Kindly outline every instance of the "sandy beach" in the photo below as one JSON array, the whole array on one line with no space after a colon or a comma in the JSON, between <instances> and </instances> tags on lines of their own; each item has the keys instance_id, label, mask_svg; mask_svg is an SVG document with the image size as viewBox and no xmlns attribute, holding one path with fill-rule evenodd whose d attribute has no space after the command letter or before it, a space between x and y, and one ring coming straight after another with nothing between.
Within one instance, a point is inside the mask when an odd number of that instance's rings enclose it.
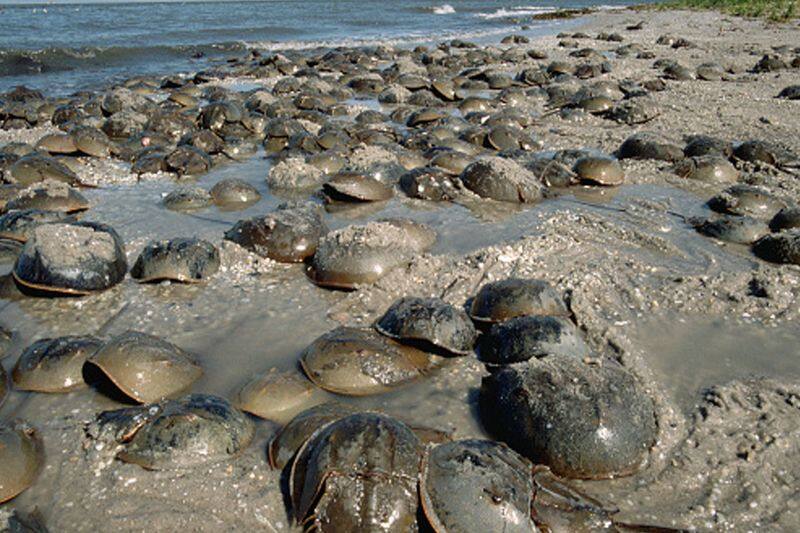
<instances>
[{"instance_id":1,"label":"sandy beach","mask_svg":"<svg viewBox=\"0 0 800 533\"><path fill-rule=\"evenodd\" d=\"M395 196L379 208L325 215L331 230L384 217L405 217L430 225L439 234L435 247L354 292L330 291L309 283L302 264L283 264L258 256L222 237L237 220L273 211L286 198L272 193L264 180L278 159L258 156L213 167L190 183L206 188L223 178L238 176L262 191L262 201L242 211L210 210L189 214L163 209L162 199L179 184L170 172L136 175L125 160L79 157L71 167L81 181L97 188L81 189L92 205L81 219L107 223L120 233L131 266L148 240L189 236L206 239L220 248L221 270L204 285L140 284L128 278L112 289L83 298L32 298L19 293L7 274L1 288L0 324L15 332L1 363L10 372L19 353L35 339L65 335L113 336L132 329L160 336L196 355L206 373L190 390L232 398L247 378L270 368L296 370L298 354L313 340L337 325L369 326L400 296L434 296L462 308L484 283L512 277L545 279L563 296L587 344L597 356L615 359L634 375L654 402L657 436L644 465L633 476L571 483L601 502L618 508L617 523L702 531L794 531L800 524L800 360L796 344L800 338L800 266L759 260L748 245L707 237L695 231L693 219L714 216L705 202L733 184L688 179L677 174L671 160L621 159L625 183L615 187L576 185L552 189L543 201L530 205L493 201L463 189L455 202L431 202L407 197L395 186ZM591 62L569 54L591 46L609 63L607 71L587 80L571 77L559 85L568 93L601 80L614 87L659 87L646 92L655 114L635 125L570 108L554 109L546 85L516 103L497 106L531 119L524 129L544 152L579 148L613 155L632 134L651 131L682 149L691 135L708 135L733 143L759 139L800 155L800 101L777 97L784 88L799 84L800 32L799 22L773 23L704 12L608 10L562 23L564 33L517 44L481 43L496 70L513 74L561 60L574 65ZM47 458L36 484L0 508L0 527L7 512L39 513L50 531L144 531L297 530L278 472L269 467L266 447L281 425L253 418L257 430L251 445L235 459L195 469L152 471L116 460L86 435L85 426L101 411L122 405L90 388L60 395L12 391L0 408L1 420L24 419L39 430ZM472 355L455 360L426 378L383 395L343 399L361 408L378 410L413 423L451 431L455 439L488 437L476 409L485 367ZM759 186L789 207L800 199L797 160L775 165L738 160L736 183ZM354 167L364 161L399 167L398 152L368 143L347 149L345 156ZM32 143L58 127L42 125L29 129L0 131L0 152L7 143ZM236 75L201 86L274 88L283 75L266 78ZM342 108L349 118L368 108L391 114L399 105L381 105L372 96L347 99ZM676 61L695 77L679 82L653 64L659 60ZM754 68L765 54L781 56L788 68L755 73ZM503 51L516 48L542 52L548 59L503 60ZM721 68L718 80L696 79L697 68L712 61ZM595 39L602 33L622 35L621 43ZM375 70L386 69L398 59L390 54ZM553 531L578 531L578 519ZM657 43L684 38L686 47ZM321 72L322 79L335 80L337 73ZM500 91L481 91L494 99ZM625 29L643 20L641 29Z\"/></svg>"}]
</instances>

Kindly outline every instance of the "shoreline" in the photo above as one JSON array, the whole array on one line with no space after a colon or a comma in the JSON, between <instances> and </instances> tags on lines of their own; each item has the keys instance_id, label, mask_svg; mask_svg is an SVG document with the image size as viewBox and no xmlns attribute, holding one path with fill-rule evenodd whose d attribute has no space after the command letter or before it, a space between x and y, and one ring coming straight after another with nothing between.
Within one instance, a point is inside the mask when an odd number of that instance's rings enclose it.
<instances>
[{"instance_id":1,"label":"shoreline","mask_svg":"<svg viewBox=\"0 0 800 533\"><path fill-rule=\"evenodd\" d=\"M704 202L730 184L695 182L677 176L670 161L624 159L625 184L619 188L574 187L531 208L517 208L472 197L445 207L396 195L387 208L366 217L408 216L432 225L440 235L441 246L354 293L329 293L306 282L301 267L266 262L234 245L222 249L223 272L205 287L139 286L129 280L111 291L83 300L13 300L0 311L0 322L20 331L8 353L15 354L35 338L51 335L94 333L116 311L121 313L109 330L115 334L131 327L162 336L199 355L210 375L198 384L199 391L231 396L245 375L273 365L290 369L300 349L318 335L338 324L367 325L397 298L409 294L436 295L459 307L485 282L512 276L546 279L568 298L571 313L593 351L621 361L646 387L656 405L659 436L644 468L633 477L577 483L594 497L619 506L623 522L705 530L798 526L800 519L791 484L800 477L800 428L797 400L800 396L800 362L772 361L769 354L747 352L765 344L790 357L800 333L800 266L770 264L756 258L747 246L701 237L687 221L693 217L713 215ZM545 150L590 149L611 155L635 132L654 132L683 147L686 135L705 134L736 142L760 138L800 154L799 102L774 98L784 87L800 83L800 68L789 68L767 73L749 72L762 56L785 44L789 58L800 54L791 44L800 42L796 21L778 25L702 11L601 11L575 20L568 36L542 36L518 46L547 52L548 60L523 59L525 66L546 65L551 61L582 62L568 54L588 46L604 51L612 69L594 79L564 82L572 90L597 80L646 82L664 77L652 64L659 59L673 59L692 71L713 59L726 69L718 81L665 80L665 90L649 93L660 113L644 124L624 125L588 113L548 114L547 94L532 96L517 109L536 116L528 128ZM100 410L118 406L111 400L88 390L61 397L14 392L0 410L2 417L23 416L39 428L47 444L47 464L36 485L2 508L40 509L54 531L177 529L204 531L243 529L291 530L278 473L267 467L264 450L277 425L259 421L255 442L236 460L191 471L151 472L117 461L100 468L85 455L84 425ZM243 213L208 212L192 218L163 211L159 199L176 185L167 175L147 176L141 182L116 160L82 161L77 175L104 187L86 192L93 205L85 217L110 223L122 232L131 264L147 240L189 233L220 243L221 225L271 209L282 200L264 187L269 167L260 155L215 167L195 182L206 187L222 177L243 176L264 190L264 201ZM422 381L387 395L353 401L363 408L382 410L454 431L457 438L486 437L475 413L475 392L485 371L473 356ZM761 186L787 203L800 200L800 179L778 168L742 164L739 183ZM673 364L653 364L653 350L691 332L697 340L730 335L731 344L706 341L709 352L676 343L657 353ZM713 392L677 397L675 384L694 378ZM5 140L32 140L50 129L0 132L0 151ZM577 33L620 32L623 43L573 37ZM685 38L692 46L677 48L655 43L665 33ZM391 152L358 147L359 157L390 161ZM346 107L350 117L369 106L355 98ZM498 69L520 71L522 64L492 59ZM627 56L609 53L629 43L639 47ZM203 84L203 88L243 82L242 77ZM485 43L476 49L502 55L503 47ZM762 369L768 380L749 380L752 368ZM362 221L331 217L336 226ZM645 18L643 30L624 30ZM10 369L12 354L1 362ZM766 338L787 338L767 345ZM263 84L273 88L278 77Z\"/></svg>"}]
</instances>

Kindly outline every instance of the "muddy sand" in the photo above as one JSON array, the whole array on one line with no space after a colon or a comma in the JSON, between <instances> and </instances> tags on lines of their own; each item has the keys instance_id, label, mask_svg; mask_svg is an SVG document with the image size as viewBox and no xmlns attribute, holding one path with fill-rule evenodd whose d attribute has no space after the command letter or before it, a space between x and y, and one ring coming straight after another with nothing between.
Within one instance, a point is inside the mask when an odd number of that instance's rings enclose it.
<instances>
[{"instance_id":1,"label":"muddy sand","mask_svg":"<svg viewBox=\"0 0 800 533\"><path fill-rule=\"evenodd\" d=\"M402 216L430 224L440 235L434 249L370 285L351 293L322 290L307 281L302 266L274 264L220 239L235 221L272 210L282 200L270 194L265 180L271 163L260 157L214 169L196 182L207 188L223 177L242 177L262 191L262 202L237 213L211 209L190 215L164 210L159 200L176 185L168 176L147 176L138 183L121 162L101 161L81 171L104 186L84 191L93 205L83 218L114 226L125 241L130 265L148 240L192 235L221 245L222 264L219 274L203 286L139 285L130 279L104 293L81 299L24 298L5 282L0 324L16 332L2 364L9 371L21 350L35 339L70 334L115 335L131 328L160 336L195 354L207 372L191 390L231 397L251 375L273 368L295 369L298 354L312 340L339 324L368 325L400 296L437 296L463 306L485 282L513 276L546 279L562 293L589 345L599 354L616 358L642 381L655 402L659 437L638 474L613 480L576 482L586 493L620 508L619 521L698 530L796 530L800 525L800 325L800 266L763 263L746 247L700 236L687 221L711 213L704 202L726 186L682 180L664 161L622 160L626 184L613 188L578 187L536 205L521 207L476 199L455 204L433 204L397 197L373 212L326 215L332 230L360 219ZM146 531L293 530L280 485L280 474L267 466L266 445L279 426L258 420L255 441L235 460L190 470L154 472L118 461L99 462L86 452L85 426L99 411L120 406L115 401L88 389L63 395L12 392L0 410L1 419L23 418L38 428L45 443L46 464L36 484L0 509L38 510L51 531ZM574 121L543 113L532 129L546 150L589 148L612 154L635 131L659 132L683 146L685 135L706 134L734 141L762 138L800 154L800 102L774 98L786 86L800 84L800 69L753 74L749 69L775 47L800 43L798 23L774 24L706 13L607 11L564 24L566 32L620 32L626 44L637 43L654 54L652 58L614 57L606 79L648 81L661 75L652 65L657 58L671 58L692 69L711 60L730 67L730 81L666 81L667 90L651 93L661 113L648 123L629 127L587 114ZM476 413L477 394L485 369L474 357L466 357L421 381L385 395L346 401L453 432L456 438L487 436ZM763 186L788 202L800 200L800 177L765 167L745 168L740 181ZM569 51L554 35L523 45L545 51L551 59L567 59ZM675 49L655 42L664 33L684 37L695 46ZM30 131L0 133L0 143L39 138ZM588 39L585 45L608 51L620 44ZM624 29L642 19L646 24L638 31ZM355 102L355 106L377 107L374 102Z\"/></svg>"}]
</instances>

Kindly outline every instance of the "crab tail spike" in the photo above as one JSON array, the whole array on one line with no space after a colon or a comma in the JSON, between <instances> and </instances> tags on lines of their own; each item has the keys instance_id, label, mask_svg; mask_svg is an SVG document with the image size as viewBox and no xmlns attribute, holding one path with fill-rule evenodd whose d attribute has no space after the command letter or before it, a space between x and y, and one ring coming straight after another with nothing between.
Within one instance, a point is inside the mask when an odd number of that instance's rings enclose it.
<instances>
[{"instance_id":1,"label":"crab tail spike","mask_svg":"<svg viewBox=\"0 0 800 533\"><path fill-rule=\"evenodd\" d=\"M561 501L570 507L577 510L587 510L594 513L601 514L614 514L620 510L614 506L610 507L573 487L555 475L548 468L534 468L534 482L538 494L542 492L557 501Z\"/></svg>"}]
</instances>

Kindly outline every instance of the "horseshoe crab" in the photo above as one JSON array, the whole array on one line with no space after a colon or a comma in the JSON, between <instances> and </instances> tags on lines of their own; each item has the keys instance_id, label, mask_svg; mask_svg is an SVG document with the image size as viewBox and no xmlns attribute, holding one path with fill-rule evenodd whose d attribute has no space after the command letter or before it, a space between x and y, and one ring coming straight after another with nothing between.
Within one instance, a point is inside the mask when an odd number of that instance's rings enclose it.
<instances>
[{"instance_id":1,"label":"horseshoe crab","mask_svg":"<svg viewBox=\"0 0 800 533\"><path fill-rule=\"evenodd\" d=\"M276 261L289 263L300 262L315 254L320 241L328 230L317 207L305 206L290 206L286 205L265 216L241 220L225 233L225 239L234 242L260 256L267 257Z\"/></svg>"},{"instance_id":2,"label":"horseshoe crab","mask_svg":"<svg viewBox=\"0 0 800 533\"><path fill-rule=\"evenodd\" d=\"M73 136L63 133L53 133L42 136L36 144L36 149L47 152L51 154L72 154L78 151Z\"/></svg>"},{"instance_id":3,"label":"horseshoe crab","mask_svg":"<svg viewBox=\"0 0 800 533\"><path fill-rule=\"evenodd\" d=\"M113 148L111 143L106 134L102 131L96 128L89 126L76 126L70 130L70 135L74 140L76 148L82 153L92 157L101 158L106 158L110 156Z\"/></svg>"},{"instance_id":4,"label":"horseshoe crab","mask_svg":"<svg viewBox=\"0 0 800 533\"><path fill-rule=\"evenodd\" d=\"M617 152L617 156L621 159L641 159L660 160L674 162L684 158L684 153L682 148L659 135L648 132L639 132L627 138L622 144Z\"/></svg>"},{"instance_id":5,"label":"horseshoe crab","mask_svg":"<svg viewBox=\"0 0 800 533\"><path fill-rule=\"evenodd\" d=\"M323 184L323 191L329 201L354 201L365 202L382 201L390 199L393 195L392 189L381 181L368 176L353 172L341 172L327 182Z\"/></svg>"},{"instance_id":6,"label":"horseshoe crab","mask_svg":"<svg viewBox=\"0 0 800 533\"><path fill-rule=\"evenodd\" d=\"M684 148L684 155L687 157L696 157L713 155L726 158L730 158L733 154L733 147L732 143L717 138L704 135L695 135L689 137Z\"/></svg>"},{"instance_id":7,"label":"horseshoe crab","mask_svg":"<svg viewBox=\"0 0 800 533\"><path fill-rule=\"evenodd\" d=\"M473 161L473 157L469 154L454 149L450 149L439 153L430 160L430 165L438 168L449 174L457 176L461 174Z\"/></svg>"},{"instance_id":8,"label":"horseshoe crab","mask_svg":"<svg viewBox=\"0 0 800 533\"><path fill-rule=\"evenodd\" d=\"M13 240L24 243L30 238L35 228L43 224L61 222L70 222L75 219L59 212L36 209L13 210L0 217L0 238Z\"/></svg>"},{"instance_id":9,"label":"horseshoe crab","mask_svg":"<svg viewBox=\"0 0 800 533\"><path fill-rule=\"evenodd\" d=\"M617 159L603 156L585 156L577 160L572 169L572 170L582 181L604 186L616 186L622 184L624 180L624 173Z\"/></svg>"},{"instance_id":10,"label":"horseshoe crab","mask_svg":"<svg viewBox=\"0 0 800 533\"><path fill-rule=\"evenodd\" d=\"M761 187L740 184L731 186L709 200L707 204L713 211L740 216L745 215L763 219L770 219L780 210L786 207L786 203Z\"/></svg>"},{"instance_id":11,"label":"horseshoe crab","mask_svg":"<svg viewBox=\"0 0 800 533\"><path fill-rule=\"evenodd\" d=\"M800 228L800 207L788 207L780 210L770 221L769 226L772 231L777 232L785 229Z\"/></svg>"},{"instance_id":12,"label":"horseshoe crab","mask_svg":"<svg viewBox=\"0 0 800 533\"><path fill-rule=\"evenodd\" d=\"M375 329L380 333L403 343L418 347L423 350L448 355L467 355L472 351L477 335L475 328L466 312L437 298L404 297L394 302L384 314L375 324Z\"/></svg>"},{"instance_id":13,"label":"horseshoe crab","mask_svg":"<svg viewBox=\"0 0 800 533\"><path fill-rule=\"evenodd\" d=\"M785 87L778 95L777 98L792 100L800 100L800 85L793 85Z\"/></svg>"},{"instance_id":14,"label":"horseshoe crab","mask_svg":"<svg viewBox=\"0 0 800 533\"><path fill-rule=\"evenodd\" d=\"M194 361L190 355L175 345L154 336L139 332L129 331L112 339L97 350L87 361L101 370L104 375L125 395L140 403L147 403L157 401L185 390L203 374L202 368Z\"/></svg>"},{"instance_id":15,"label":"horseshoe crab","mask_svg":"<svg viewBox=\"0 0 800 533\"><path fill-rule=\"evenodd\" d=\"M3 209L5 211L34 209L48 211L54 211L68 214L86 210L90 207L88 201L79 191L61 182L53 181L45 181L34 185L20 192L6 203Z\"/></svg>"},{"instance_id":16,"label":"horseshoe crab","mask_svg":"<svg viewBox=\"0 0 800 533\"><path fill-rule=\"evenodd\" d=\"M751 140L742 143L734 148L733 152L735 157L741 160L753 163L764 163L776 167L781 168L800 165L798 157L787 150L773 144L764 141L756 140Z\"/></svg>"},{"instance_id":17,"label":"horseshoe crab","mask_svg":"<svg viewBox=\"0 0 800 533\"><path fill-rule=\"evenodd\" d=\"M396 387L419 378L434 368L437 360L433 357L412 347L402 345L378 334L374 330L348 327L339 327L315 339L301 354L300 365L310 380L323 389L343 395L361 396L384 393Z\"/></svg>"},{"instance_id":18,"label":"horseshoe crab","mask_svg":"<svg viewBox=\"0 0 800 533\"><path fill-rule=\"evenodd\" d=\"M150 242L145 247L131 270L131 277L145 283L169 280L187 283L200 283L206 281L218 271L220 266L220 259L219 252L216 247L207 241L194 238L177 238L171 240Z\"/></svg>"},{"instance_id":19,"label":"horseshoe crab","mask_svg":"<svg viewBox=\"0 0 800 533\"><path fill-rule=\"evenodd\" d=\"M707 156L689 157L677 162L673 167L673 170L678 176L689 179L708 182L725 183L734 183L738 180L739 174L738 170L724 157L712 155L705 155Z\"/></svg>"},{"instance_id":20,"label":"horseshoe crab","mask_svg":"<svg viewBox=\"0 0 800 533\"><path fill-rule=\"evenodd\" d=\"M240 454L250 443L254 434L253 424L243 413L229 404L227 400L213 395L193 394L174 400L167 400L151 404L102 412L87 427L86 431L89 438L98 442L100 451L109 446L115 457L125 462L136 464L148 470L185 469L228 460Z\"/></svg>"},{"instance_id":21,"label":"horseshoe crab","mask_svg":"<svg viewBox=\"0 0 800 533\"><path fill-rule=\"evenodd\" d=\"M652 401L637 383L634 377L615 361L605 360L600 364L590 364L578 358L566 355L551 355L519 365L506 366L483 378L480 394L480 411L483 420L497 436L535 463L547 465L556 474L564 477L598 479L632 474L641 466L656 438L656 426Z\"/></svg>"},{"instance_id":22,"label":"horseshoe crab","mask_svg":"<svg viewBox=\"0 0 800 533\"><path fill-rule=\"evenodd\" d=\"M495 325L482 337L478 353L479 358L482 362L494 365L503 365L526 361L532 358L540 358L556 354L566 355L581 358L589 355L589 350L576 327L572 322L564 318L555 316L520 316Z\"/></svg>"},{"instance_id":23,"label":"horseshoe crab","mask_svg":"<svg viewBox=\"0 0 800 533\"><path fill-rule=\"evenodd\" d=\"M324 174L331 175L336 173L344 167L346 163L345 159L341 155L329 151L311 156L308 160L308 164L322 172Z\"/></svg>"},{"instance_id":24,"label":"horseshoe crab","mask_svg":"<svg viewBox=\"0 0 800 533\"><path fill-rule=\"evenodd\" d=\"M501 443L484 440L463 440L441 444L430 449L423 457L419 487L423 512L435 532L467 533L473 531L502 531L508 533L522 532L529 533L538 531L531 517L531 512L535 494L534 479L532 475L533 466L529 461Z\"/></svg>"},{"instance_id":25,"label":"horseshoe crab","mask_svg":"<svg viewBox=\"0 0 800 533\"><path fill-rule=\"evenodd\" d=\"M43 447L36 430L24 422L19 421L11 425L0 423L0 504L10 500L30 487L35 481L44 463Z\"/></svg>"},{"instance_id":26,"label":"horseshoe crab","mask_svg":"<svg viewBox=\"0 0 800 533\"><path fill-rule=\"evenodd\" d=\"M457 100L458 98L455 85L452 80L441 78L437 78L431 81L431 88L435 95L446 102L451 102Z\"/></svg>"},{"instance_id":27,"label":"horseshoe crab","mask_svg":"<svg viewBox=\"0 0 800 533\"><path fill-rule=\"evenodd\" d=\"M292 505L296 521L307 529L316 529L322 531L410 531L415 528L418 502L417 481L422 448L420 441L406 425L384 415L365 413L358 413L332 422L315 433L299 450L291 470L289 481Z\"/></svg>"},{"instance_id":28,"label":"horseshoe crab","mask_svg":"<svg viewBox=\"0 0 800 533\"><path fill-rule=\"evenodd\" d=\"M535 466L504 444L485 440L465 440L453 442L439 431L410 426L380 413L356 412L346 405L324 404L297 415L270 444L270 458L277 449L283 454L279 468L291 461L290 490L295 515L305 530L318 529L325 531L411 531L430 529L438 533L464 533L474 531L537 531L534 521L548 531L550 524L607 528L616 509L606 507L569 486L541 465ZM387 521L384 490L389 490L401 471L405 486L414 494L403 493L403 501L410 503L418 494L422 504L414 522ZM421 464L400 468L398 448L413 442L408 431L416 435L415 445L421 455ZM335 484L317 483L343 475L348 477L346 487L338 479ZM304 501L315 507L313 513L300 507ZM369 506L359 505L352 498L370 502ZM378 463L383 467L377 472L371 471Z\"/></svg>"},{"instance_id":29,"label":"horseshoe crab","mask_svg":"<svg viewBox=\"0 0 800 533\"><path fill-rule=\"evenodd\" d=\"M741 216L723 215L717 218L704 220L695 225L695 229L700 233L709 237L723 241L744 244L750 244L756 241L770 232L768 225L764 222L748 216Z\"/></svg>"},{"instance_id":30,"label":"horseshoe crab","mask_svg":"<svg viewBox=\"0 0 800 533\"><path fill-rule=\"evenodd\" d=\"M207 207L213 202L209 192L200 187L188 186L182 186L175 189L166 195L162 202L167 209L179 211L201 209Z\"/></svg>"},{"instance_id":31,"label":"horseshoe crab","mask_svg":"<svg viewBox=\"0 0 800 533\"><path fill-rule=\"evenodd\" d=\"M548 157L535 157L525 163L526 168L532 172L543 183L550 187L566 187L578 183L578 176L567 166L562 162L554 158Z\"/></svg>"},{"instance_id":32,"label":"horseshoe crab","mask_svg":"<svg viewBox=\"0 0 800 533\"><path fill-rule=\"evenodd\" d=\"M431 232L426 226L410 223L406 225L393 221L379 221L360 225L352 225L330 233L320 240L317 250L306 273L314 283L321 286L340 289L354 289L357 285L372 283L394 268L411 260L413 256L424 252L434 244L413 238L424 228Z\"/></svg>"},{"instance_id":33,"label":"horseshoe crab","mask_svg":"<svg viewBox=\"0 0 800 533\"><path fill-rule=\"evenodd\" d=\"M186 145L178 146L178 147L167 156L166 161L168 169L176 173L180 176L189 175L198 175L206 172L212 167L212 161L209 155L205 152L192 146Z\"/></svg>"},{"instance_id":34,"label":"horseshoe crab","mask_svg":"<svg viewBox=\"0 0 800 533\"><path fill-rule=\"evenodd\" d=\"M410 171L402 175L399 182L400 189L409 197L432 201L449 201L456 197L456 186L452 179L446 172L434 167L422 167Z\"/></svg>"},{"instance_id":35,"label":"horseshoe crab","mask_svg":"<svg viewBox=\"0 0 800 533\"><path fill-rule=\"evenodd\" d=\"M268 448L268 457L270 464L273 468L282 469L295 457L296 453L306 440L319 429L334 421L356 413L357 409L349 405L336 402L326 402L303 411L290 420L272 440Z\"/></svg>"},{"instance_id":36,"label":"horseshoe crab","mask_svg":"<svg viewBox=\"0 0 800 533\"><path fill-rule=\"evenodd\" d=\"M756 241L753 247L753 252L759 257L765 260L776 263L791 264L800 265L800 229L796 228L782 231L778 233L767 235Z\"/></svg>"},{"instance_id":37,"label":"horseshoe crab","mask_svg":"<svg viewBox=\"0 0 800 533\"><path fill-rule=\"evenodd\" d=\"M99 348L103 345L102 341L94 337L88 336L65 336L63 337L41 339L28 346L21 354L12 372L12 377L15 387L20 390L53 393L69 392L86 386L82 373L84 364L89 357Z\"/></svg>"},{"instance_id":38,"label":"horseshoe crab","mask_svg":"<svg viewBox=\"0 0 800 533\"><path fill-rule=\"evenodd\" d=\"M239 392L235 404L238 408L261 418L278 422L285 423L300 411L307 407L320 397L320 391L308 380L296 372L279 372L273 369L246 383Z\"/></svg>"},{"instance_id":39,"label":"horseshoe crab","mask_svg":"<svg viewBox=\"0 0 800 533\"><path fill-rule=\"evenodd\" d=\"M482 197L507 202L530 203L536 202L542 199L544 194L544 188L532 173L512 160L499 157L484 157L469 165L462 173L460 177L465 187Z\"/></svg>"},{"instance_id":40,"label":"horseshoe crab","mask_svg":"<svg viewBox=\"0 0 800 533\"><path fill-rule=\"evenodd\" d=\"M660 115L660 111L656 103L651 98L645 97L638 97L627 99L617 104L603 115L603 116L621 124L632 125L644 124L654 119Z\"/></svg>"},{"instance_id":41,"label":"horseshoe crab","mask_svg":"<svg viewBox=\"0 0 800 533\"><path fill-rule=\"evenodd\" d=\"M447 116L447 112L443 110L431 108L413 112L407 121L407 125L412 128L423 124L428 124L442 119Z\"/></svg>"},{"instance_id":42,"label":"horseshoe crab","mask_svg":"<svg viewBox=\"0 0 800 533\"><path fill-rule=\"evenodd\" d=\"M569 312L561 296L544 280L532 279L508 278L483 285L473 300L470 307L470 316L476 323L487 325L505 321L515 317L528 315L567 316Z\"/></svg>"},{"instance_id":43,"label":"horseshoe crab","mask_svg":"<svg viewBox=\"0 0 800 533\"><path fill-rule=\"evenodd\" d=\"M521 149L525 150L529 150L533 148L533 144L529 137L526 137L525 133L519 128L506 125L500 125L491 129L486 136L486 141L491 148L500 151L508 151Z\"/></svg>"},{"instance_id":44,"label":"horseshoe crab","mask_svg":"<svg viewBox=\"0 0 800 533\"><path fill-rule=\"evenodd\" d=\"M33 153L20 157L18 161L11 166L6 176L11 176L15 182L23 186L28 186L38 182L49 180L61 181L70 185L80 185L79 180L76 174L65 165L58 160L52 157L39 154Z\"/></svg>"},{"instance_id":45,"label":"horseshoe crab","mask_svg":"<svg viewBox=\"0 0 800 533\"><path fill-rule=\"evenodd\" d=\"M79 222L70 224L58 223L40 225L33 230L14 266L13 275L16 282L25 288L47 294L85 295L110 288L122 280L127 270L127 263L123 244L117 233L107 225L90 222Z\"/></svg>"},{"instance_id":46,"label":"horseshoe crab","mask_svg":"<svg viewBox=\"0 0 800 533\"><path fill-rule=\"evenodd\" d=\"M243 180L234 178L226 178L218 182L211 188L210 193L211 198L216 205L221 206L230 206L251 205L260 200L261 195L255 187Z\"/></svg>"}]
</instances>

